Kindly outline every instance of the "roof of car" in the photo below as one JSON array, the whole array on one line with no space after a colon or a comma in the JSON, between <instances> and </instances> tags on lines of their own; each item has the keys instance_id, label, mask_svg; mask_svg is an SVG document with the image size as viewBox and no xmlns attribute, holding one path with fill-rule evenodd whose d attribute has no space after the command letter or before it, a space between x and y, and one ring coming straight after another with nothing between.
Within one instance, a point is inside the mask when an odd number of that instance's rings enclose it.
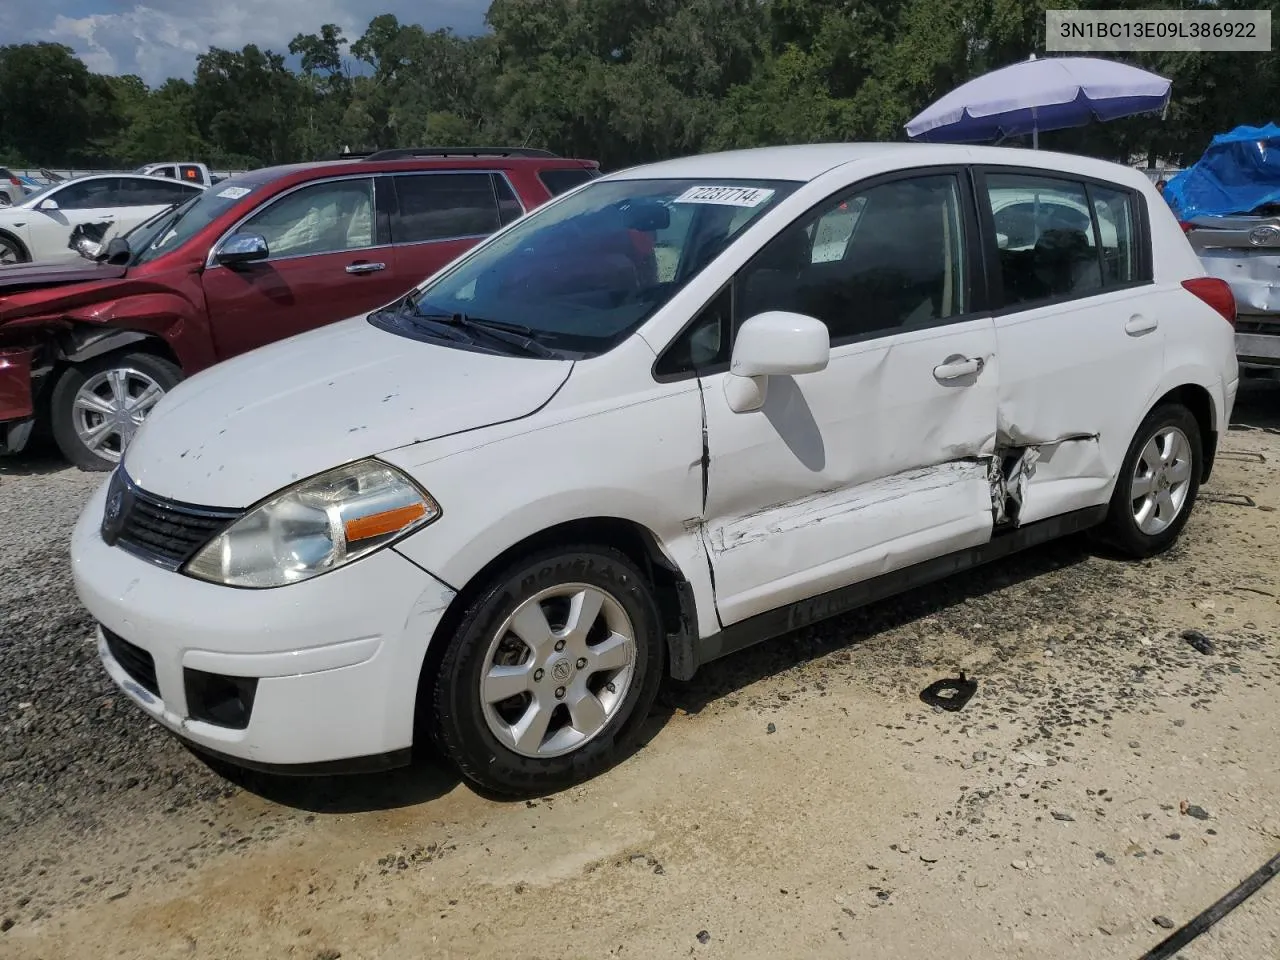
<instances>
[{"instance_id":1,"label":"roof of car","mask_svg":"<svg viewBox=\"0 0 1280 960\"><path fill-rule=\"evenodd\" d=\"M344 159L287 164L255 169L235 176L236 181L264 184L287 177L299 180L310 179L303 174L311 174L317 177L339 173L361 174L395 172L408 172L437 169L488 170L533 166L539 169L578 168L591 161L564 157L539 157L494 155L460 156L423 157L394 160Z\"/></svg>"},{"instance_id":2,"label":"roof of car","mask_svg":"<svg viewBox=\"0 0 1280 960\"><path fill-rule=\"evenodd\" d=\"M1103 160L1076 155L1021 148L903 142L868 142L864 143L829 143L755 148L691 156L631 168L611 174L604 179L686 179L709 178L736 179L770 179L808 182L841 165L872 159L900 158L903 166L984 163L1040 168L1124 182L1134 180L1129 168Z\"/></svg>"}]
</instances>

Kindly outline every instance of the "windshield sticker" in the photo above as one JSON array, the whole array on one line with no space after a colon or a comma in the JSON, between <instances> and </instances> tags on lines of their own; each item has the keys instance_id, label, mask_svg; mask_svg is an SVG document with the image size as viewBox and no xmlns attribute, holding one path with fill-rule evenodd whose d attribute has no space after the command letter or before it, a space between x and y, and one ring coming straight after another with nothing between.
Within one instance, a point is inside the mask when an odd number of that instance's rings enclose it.
<instances>
[{"instance_id":1,"label":"windshield sticker","mask_svg":"<svg viewBox=\"0 0 1280 960\"><path fill-rule=\"evenodd\" d=\"M677 203L716 204L752 208L756 207L770 199L775 191L771 189L706 185L692 187L672 202Z\"/></svg>"},{"instance_id":2,"label":"windshield sticker","mask_svg":"<svg viewBox=\"0 0 1280 960\"><path fill-rule=\"evenodd\" d=\"M232 186L223 189L216 195L222 198L237 200L247 195L252 191L248 188Z\"/></svg>"}]
</instances>

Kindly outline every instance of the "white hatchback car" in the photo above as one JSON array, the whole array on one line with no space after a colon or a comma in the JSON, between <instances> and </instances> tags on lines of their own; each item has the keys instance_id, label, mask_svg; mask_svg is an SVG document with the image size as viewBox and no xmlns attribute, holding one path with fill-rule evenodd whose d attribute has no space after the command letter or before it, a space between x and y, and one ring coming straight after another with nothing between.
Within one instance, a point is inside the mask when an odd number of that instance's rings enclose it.
<instances>
[{"instance_id":1,"label":"white hatchback car","mask_svg":"<svg viewBox=\"0 0 1280 960\"><path fill-rule=\"evenodd\" d=\"M78 595L101 625L99 652L111 677L154 719L203 752L250 767L305 772L395 766L429 735L477 786L513 795L551 791L599 772L632 746L664 673L689 679L700 664L872 600L1069 533L1098 527L1125 554L1153 556L1178 537L1227 426L1237 388L1230 290L1205 274L1173 216L1141 173L1093 159L1009 149L903 144L780 147L693 157L620 172L586 184L512 224L387 308L261 349L187 380L160 402L77 524L72 550ZM990 197L1040 197L1047 221L1033 242L998 248ZM1094 214L1063 226L1062 208Z\"/></svg>"}]
</instances>

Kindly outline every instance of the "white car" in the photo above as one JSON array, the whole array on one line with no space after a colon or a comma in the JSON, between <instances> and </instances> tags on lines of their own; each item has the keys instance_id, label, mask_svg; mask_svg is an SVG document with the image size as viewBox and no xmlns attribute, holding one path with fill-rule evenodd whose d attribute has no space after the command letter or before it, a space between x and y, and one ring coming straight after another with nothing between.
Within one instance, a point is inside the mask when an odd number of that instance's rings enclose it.
<instances>
[{"instance_id":1,"label":"white car","mask_svg":"<svg viewBox=\"0 0 1280 960\"><path fill-rule=\"evenodd\" d=\"M52 184L10 206L0 206L0 264L67 261L79 260L79 254L69 244L72 231L80 224L111 224L115 233L122 233L168 207L185 201L205 187L158 177L110 174L85 176Z\"/></svg>"},{"instance_id":2,"label":"white car","mask_svg":"<svg viewBox=\"0 0 1280 960\"><path fill-rule=\"evenodd\" d=\"M372 769L404 762L430 736L477 786L514 795L551 791L599 772L631 748L664 674L687 679L705 662L868 602L1062 535L1095 528L1132 557L1154 556L1178 538L1227 426L1237 390L1230 290L1205 274L1172 215L1141 173L1093 159L1011 149L908 144L844 144L774 148L694 157L628 170L585 184L510 225L385 309L260 349L184 381L152 410L113 476L91 497L75 530L71 553L79 597L101 625L98 650L110 676L151 717L203 752L247 766L296 772ZM987 197L1013 188L1071 197L1119 224L1113 249L1052 230L1027 250L999 251Z\"/></svg>"}]
</instances>

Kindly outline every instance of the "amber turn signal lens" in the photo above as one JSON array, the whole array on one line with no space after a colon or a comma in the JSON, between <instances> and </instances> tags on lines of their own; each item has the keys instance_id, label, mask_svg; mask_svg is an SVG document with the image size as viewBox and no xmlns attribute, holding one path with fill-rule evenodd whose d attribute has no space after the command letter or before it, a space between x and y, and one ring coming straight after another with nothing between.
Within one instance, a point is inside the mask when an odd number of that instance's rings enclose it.
<instances>
[{"instance_id":1,"label":"amber turn signal lens","mask_svg":"<svg viewBox=\"0 0 1280 960\"><path fill-rule=\"evenodd\" d=\"M398 508L349 520L345 524L345 533L348 542L357 542L397 532L425 515L427 507L422 503L414 503Z\"/></svg>"}]
</instances>

